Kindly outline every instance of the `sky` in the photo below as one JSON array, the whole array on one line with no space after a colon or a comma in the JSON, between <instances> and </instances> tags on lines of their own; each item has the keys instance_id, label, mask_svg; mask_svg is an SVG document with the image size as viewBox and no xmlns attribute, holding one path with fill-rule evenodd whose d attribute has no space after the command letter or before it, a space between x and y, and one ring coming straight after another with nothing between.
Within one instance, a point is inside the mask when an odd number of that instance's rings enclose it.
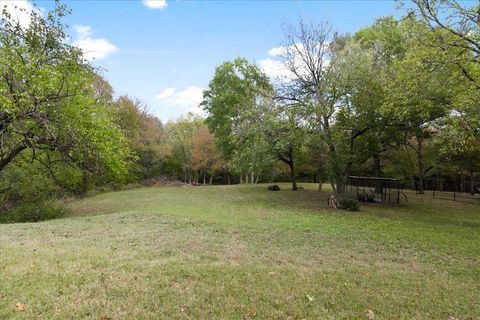
<instances>
[{"instance_id":1,"label":"sky","mask_svg":"<svg viewBox=\"0 0 480 320\"><path fill-rule=\"evenodd\" d=\"M307 1L303 0L283 1L219 1L119 0L74 0L63 1L73 12L65 19L72 44L84 50L84 56L100 69L102 74L112 85L117 96L126 94L145 103L149 110L163 121L174 120L187 112L202 113L198 105L202 97L202 91L207 87L216 67L223 62L238 57L245 57L260 66L268 75L273 76L279 71L275 69L275 52L285 39L284 27L294 25L300 19L314 23L328 21L336 31L353 33L361 28L372 24L377 17L393 15L399 17L403 14L394 1L383 0L371 1ZM31 9L32 0L0 0L1 4ZM53 1L35 1L42 11L53 8Z\"/></svg>"}]
</instances>

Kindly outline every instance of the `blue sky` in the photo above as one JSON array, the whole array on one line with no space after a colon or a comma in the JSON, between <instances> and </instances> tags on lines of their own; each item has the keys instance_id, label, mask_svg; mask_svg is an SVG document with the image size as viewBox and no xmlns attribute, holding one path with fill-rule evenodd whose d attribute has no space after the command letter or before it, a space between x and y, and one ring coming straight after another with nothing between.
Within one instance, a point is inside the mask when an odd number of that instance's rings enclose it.
<instances>
[{"instance_id":1,"label":"blue sky","mask_svg":"<svg viewBox=\"0 0 480 320\"><path fill-rule=\"evenodd\" d=\"M81 47L88 48L90 58L96 57L94 64L105 69L104 75L113 86L117 95L126 94L139 99L148 105L149 110L164 121L177 118L188 110L199 111L195 107L201 97L201 90L207 86L216 65L241 55L261 65L269 58L269 50L282 44L284 37L282 25L294 24L300 18L313 22L328 21L340 32L353 32L372 23L378 17L390 15L401 16L402 12L396 9L395 1L180 1L108 1L77 1L62 1L74 11L66 20L73 41ZM52 1L37 1L37 6L48 9L54 5ZM28 0L14 0L18 3Z\"/></svg>"}]
</instances>

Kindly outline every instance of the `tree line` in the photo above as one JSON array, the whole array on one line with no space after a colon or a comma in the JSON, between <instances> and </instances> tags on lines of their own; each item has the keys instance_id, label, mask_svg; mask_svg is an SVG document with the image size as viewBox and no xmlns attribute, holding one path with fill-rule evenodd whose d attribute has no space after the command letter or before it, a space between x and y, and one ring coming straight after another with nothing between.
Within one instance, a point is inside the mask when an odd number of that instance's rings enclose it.
<instances>
[{"instance_id":1,"label":"tree line","mask_svg":"<svg viewBox=\"0 0 480 320\"><path fill-rule=\"evenodd\" d=\"M399 178L422 193L427 184L426 177L434 175L436 184L459 178L461 191L475 192L475 180L480 170L480 154L479 55L478 48L480 31L478 22L479 6L466 8L456 1L419 0L403 19L397 20L392 17L378 18L373 25L364 28L353 34L339 34L328 23L312 24L300 20L298 25L287 29L283 45L277 49L287 73L272 81L254 64L242 58L223 63L218 68L204 95L203 107L208 111L207 124L218 140L225 159L240 166L243 172L264 172L270 170L272 161L279 161L287 165L291 173L292 189L297 190L296 179L300 165L308 158L315 163L320 176L328 180L337 196L343 196L348 175L391 176Z\"/></svg>"},{"instance_id":2,"label":"tree line","mask_svg":"<svg viewBox=\"0 0 480 320\"><path fill-rule=\"evenodd\" d=\"M402 19L382 18L353 34L339 34L329 23L313 24L304 21L285 29L285 41L278 49L279 63L285 70L280 77L271 79L253 62L241 57L218 65L200 104L206 112L206 118L190 114L166 123L151 115L140 101L126 96L115 97L112 87L84 57L79 49L70 45L62 20L70 11L59 2L51 12L31 11L29 27L23 26L3 8L0 24L0 212L24 203L39 203L58 196L80 195L94 189L112 189L162 176L192 184L225 183L253 183L280 180L290 180L295 191L299 179L331 184L336 195L343 195L348 175L390 176L398 178L422 192L432 176L441 184L460 177L461 188L474 193L480 170L480 83L478 6L467 7L455 1L414 0Z\"/></svg>"}]
</instances>

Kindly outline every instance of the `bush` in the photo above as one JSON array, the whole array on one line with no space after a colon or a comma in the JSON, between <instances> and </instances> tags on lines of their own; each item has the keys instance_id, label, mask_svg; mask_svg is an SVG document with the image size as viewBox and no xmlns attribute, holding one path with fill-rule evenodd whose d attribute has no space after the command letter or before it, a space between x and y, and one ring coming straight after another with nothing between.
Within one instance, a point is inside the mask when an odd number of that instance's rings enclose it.
<instances>
[{"instance_id":1,"label":"bush","mask_svg":"<svg viewBox=\"0 0 480 320\"><path fill-rule=\"evenodd\" d=\"M4 212L0 212L0 223L14 223L35 222L53 219L63 216L64 212L63 208L50 202L43 202L41 203L33 203L23 204L15 207L9 210Z\"/></svg>"},{"instance_id":2,"label":"bush","mask_svg":"<svg viewBox=\"0 0 480 320\"><path fill-rule=\"evenodd\" d=\"M340 205L340 208L345 210L352 211L359 211L359 204L358 200L354 198L347 197L345 198L344 198L339 201Z\"/></svg>"},{"instance_id":3,"label":"bush","mask_svg":"<svg viewBox=\"0 0 480 320\"><path fill-rule=\"evenodd\" d=\"M268 186L268 190L273 191L280 191L280 187L277 185L271 185L273 186Z\"/></svg>"}]
</instances>

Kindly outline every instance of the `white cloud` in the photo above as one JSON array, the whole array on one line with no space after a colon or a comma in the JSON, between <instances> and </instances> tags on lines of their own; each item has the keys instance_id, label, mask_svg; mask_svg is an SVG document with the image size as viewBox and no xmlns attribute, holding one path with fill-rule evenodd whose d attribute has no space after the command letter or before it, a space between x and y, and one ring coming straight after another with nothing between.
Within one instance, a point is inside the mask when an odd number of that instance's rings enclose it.
<instances>
[{"instance_id":1,"label":"white cloud","mask_svg":"<svg viewBox=\"0 0 480 320\"><path fill-rule=\"evenodd\" d=\"M206 114L202 107L200 105L196 105L198 106L192 107L186 110L186 113L192 113L196 115L202 116L206 116Z\"/></svg>"},{"instance_id":2,"label":"white cloud","mask_svg":"<svg viewBox=\"0 0 480 320\"><path fill-rule=\"evenodd\" d=\"M263 59L258 62L261 69L265 74L271 78L292 79L294 75L288 69L285 64L284 60L282 58L287 52L287 47L283 46L271 48L268 52L269 58Z\"/></svg>"},{"instance_id":3,"label":"white cloud","mask_svg":"<svg viewBox=\"0 0 480 320\"><path fill-rule=\"evenodd\" d=\"M259 61L258 63L261 69L268 77L275 78L280 78L289 77L292 75L291 73L286 67L284 63L278 60L270 58L266 58Z\"/></svg>"},{"instance_id":4,"label":"white cloud","mask_svg":"<svg viewBox=\"0 0 480 320\"><path fill-rule=\"evenodd\" d=\"M280 47L276 47L272 48L268 51L268 55L271 56L280 56L285 54L286 52L286 47L282 46L278 46Z\"/></svg>"},{"instance_id":5,"label":"white cloud","mask_svg":"<svg viewBox=\"0 0 480 320\"><path fill-rule=\"evenodd\" d=\"M171 97L175 93L176 89L174 88L167 88L160 93L161 94L156 95L156 99L161 100Z\"/></svg>"},{"instance_id":6,"label":"white cloud","mask_svg":"<svg viewBox=\"0 0 480 320\"><path fill-rule=\"evenodd\" d=\"M107 39L103 38L94 38L91 36L93 32L91 26L79 25L75 25L74 29L77 34L77 40L72 44L82 50L85 59L90 60L98 60L102 59L115 52L119 49Z\"/></svg>"},{"instance_id":7,"label":"white cloud","mask_svg":"<svg viewBox=\"0 0 480 320\"><path fill-rule=\"evenodd\" d=\"M156 94L156 99L160 101L162 106L175 108L182 109L186 113L191 112L200 115L204 115L204 111L200 106L200 104L203 99L203 90L205 89L195 86L191 86L181 91L178 91L174 88L167 88L157 95Z\"/></svg>"},{"instance_id":8,"label":"white cloud","mask_svg":"<svg viewBox=\"0 0 480 320\"><path fill-rule=\"evenodd\" d=\"M167 7L168 5L166 1L167 0L143 0L143 4L149 8L154 9L163 9Z\"/></svg>"},{"instance_id":9,"label":"white cloud","mask_svg":"<svg viewBox=\"0 0 480 320\"><path fill-rule=\"evenodd\" d=\"M4 19L3 10L5 9L7 13L13 21L17 21L21 27L25 29L29 27L31 20L30 14L34 10L40 14L42 12L41 8L35 7L33 5L30 1L26 0L18 0L14 1L10 0L0 0L0 17Z\"/></svg>"},{"instance_id":10,"label":"white cloud","mask_svg":"<svg viewBox=\"0 0 480 320\"><path fill-rule=\"evenodd\" d=\"M281 46L272 48L267 52L269 57L259 61L258 64L262 71L269 77L290 81L296 78L296 75L290 71L286 64L287 61L292 61L295 68L300 74L308 76L309 71L299 52L304 52L304 45L298 43L289 47L285 46ZM326 68L329 64L328 47L322 48L318 47L318 51L324 51L324 55L323 68Z\"/></svg>"},{"instance_id":11,"label":"white cloud","mask_svg":"<svg viewBox=\"0 0 480 320\"><path fill-rule=\"evenodd\" d=\"M186 89L182 91L175 93L171 98L174 105L181 106L192 106L192 107L197 105L202 101L203 97L203 89L195 86L191 86Z\"/></svg>"},{"instance_id":12,"label":"white cloud","mask_svg":"<svg viewBox=\"0 0 480 320\"><path fill-rule=\"evenodd\" d=\"M77 34L79 38L84 38L90 36L92 33L92 29L90 26L82 25L76 25L75 24L74 29Z\"/></svg>"}]
</instances>

